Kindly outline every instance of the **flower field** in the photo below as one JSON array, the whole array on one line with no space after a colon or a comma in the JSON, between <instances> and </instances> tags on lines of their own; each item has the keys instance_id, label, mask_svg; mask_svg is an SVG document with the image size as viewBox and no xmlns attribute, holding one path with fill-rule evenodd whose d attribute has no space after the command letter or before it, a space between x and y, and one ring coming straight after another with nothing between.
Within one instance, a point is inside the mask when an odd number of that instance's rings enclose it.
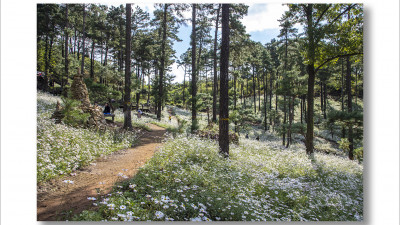
<instances>
[{"instance_id":1,"label":"flower field","mask_svg":"<svg viewBox=\"0 0 400 225\"><path fill-rule=\"evenodd\" d=\"M137 134L130 132L124 132L108 130L106 131L96 131L88 129L76 128L62 124L55 124L51 118L51 113L54 111L57 100L61 102L60 98L40 92L38 92L37 99L37 110L38 114L37 119L37 181L42 182L61 175L69 173L88 164L95 159L101 156L109 154L114 151L129 147L138 139Z\"/></svg>"},{"instance_id":2,"label":"flower field","mask_svg":"<svg viewBox=\"0 0 400 225\"><path fill-rule=\"evenodd\" d=\"M316 153L314 160L310 160L305 153L304 147L296 144L289 149L282 150L275 148L273 143L242 139L239 146L231 145L230 152L230 159L225 159L218 154L218 146L217 142L184 135L166 140L164 146L139 172L133 179L127 180L121 185L115 187L114 192L106 196L96 196L98 200L93 203L99 207L93 211L85 211L73 219L78 220L110 221L114 220L125 221L166 221L228 221L363 221L363 166L355 162L334 156Z\"/></svg>"}]
</instances>

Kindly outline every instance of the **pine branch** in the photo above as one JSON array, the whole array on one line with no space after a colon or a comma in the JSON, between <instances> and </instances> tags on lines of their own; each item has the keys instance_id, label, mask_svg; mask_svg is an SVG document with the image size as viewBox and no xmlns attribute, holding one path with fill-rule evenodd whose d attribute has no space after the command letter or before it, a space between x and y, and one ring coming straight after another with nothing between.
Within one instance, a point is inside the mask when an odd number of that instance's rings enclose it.
<instances>
[{"instance_id":1,"label":"pine branch","mask_svg":"<svg viewBox=\"0 0 400 225\"><path fill-rule=\"evenodd\" d=\"M327 63L337 58L347 57L348 56L361 55L364 53L357 52L355 53L353 53L341 55L337 55L333 57L329 58L326 60L320 65L315 69L315 73L317 73L317 71Z\"/></svg>"}]
</instances>

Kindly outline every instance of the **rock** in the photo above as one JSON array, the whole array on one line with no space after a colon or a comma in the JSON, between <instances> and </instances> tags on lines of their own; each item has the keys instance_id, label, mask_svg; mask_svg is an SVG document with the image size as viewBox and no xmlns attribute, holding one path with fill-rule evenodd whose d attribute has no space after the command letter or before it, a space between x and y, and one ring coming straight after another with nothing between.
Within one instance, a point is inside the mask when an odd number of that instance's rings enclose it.
<instances>
[{"instance_id":1,"label":"rock","mask_svg":"<svg viewBox=\"0 0 400 225\"><path fill-rule=\"evenodd\" d=\"M59 101L57 101L56 109L53 113L51 117L51 119L55 119L55 123L57 124L61 123L61 122L64 117L63 113L62 112L62 108Z\"/></svg>"},{"instance_id":2,"label":"rock","mask_svg":"<svg viewBox=\"0 0 400 225\"><path fill-rule=\"evenodd\" d=\"M83 80L83 77L79 69L77 73L74 77L70 90L71 90L71 98L80 101L81 105L78 107L85 113L91 114L88 120L88 125L92 127L101 128L105 128L106 124L106 119L105 121L104 115L100 107L95 105L91 105L88 91L86 85ZM62 109L59 102L57 102L56 110L53 114L53 116L56 120L56 122L60 123L63 116L61 112Z\"/></svg>"},{"instance_id":3,"label":"rock","mask_svg":"<svg viewBox=\"0 0 400 225\"><path fill-rule=\"evenodd\" d=\"M91 106L88 91L85 83L84 83L82 74L81 74L79 69L78 68L78 72L74 77L73 82L72 82L70 90L71 90L71 98L77 100L81 101L84 106Z\"/></svg>"}]
</instances>

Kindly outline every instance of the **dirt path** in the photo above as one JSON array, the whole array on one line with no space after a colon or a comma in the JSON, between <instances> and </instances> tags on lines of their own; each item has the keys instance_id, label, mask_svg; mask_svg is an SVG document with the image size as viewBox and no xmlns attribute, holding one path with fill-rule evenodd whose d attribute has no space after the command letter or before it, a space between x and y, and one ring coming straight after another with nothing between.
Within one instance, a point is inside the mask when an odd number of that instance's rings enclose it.
<instances>
[{"instance_id":1,"label":"dirt path","mask_svg":"<svg viewBox=\"0 0 400 225\"><path fill-rule=\"evenodd\" d=\"M148 124L153 131L144 133L140 139L140 143L136 147L117 151L112 154L99 159L89 166L78 171L73 175L66 176L60 179L52 180L43 185L38 187L37 192L37 221L52 221L62 219L62 213L67 211L72 210L74 214L89 208L92 206L92 202L86 198L91 197L97 197L97 193L96 188L102 190L102 193L108 193L115 183L124 179L122 176L124 175L130 178L134 176L142 165L151 158L160 145L166 131L165 129L152 124ZM63 180L72 180L73 184L64 183Z\"/></svg>"}]
</instances>

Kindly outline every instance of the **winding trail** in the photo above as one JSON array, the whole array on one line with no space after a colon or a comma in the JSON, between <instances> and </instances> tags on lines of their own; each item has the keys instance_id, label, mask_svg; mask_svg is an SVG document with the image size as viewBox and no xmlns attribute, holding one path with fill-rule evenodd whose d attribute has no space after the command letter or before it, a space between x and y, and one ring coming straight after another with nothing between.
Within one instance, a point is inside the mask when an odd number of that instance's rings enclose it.
<instances>
[{"instance_id":1,"label":"winding trail","mask_svg":"<svg viewBox=\"0 0 400 225\"><path fill-rule=\"evenodd\" d=\"M160 146L166 130L158 126L152 124L148 124L152 131L146 132L141 136L139 144L133 148L126 149L115 152L110 155L100 158L87 167L80 170L76 171L76 175L69 175L59 179L52 180L42 185L37 187L37 221L51 221L62 220L64 212L71 210L73 214L79 213L86 209L93 207L92 202L86 198L91 197L97 197L97 190L101 190L102 195L110 192L115 183L123 180L123 175L131 178L137 173L139 168L145 164L150 159ZM71 180L74 184L64 183L63 180Z\"/></svg>"}]
</instances>

